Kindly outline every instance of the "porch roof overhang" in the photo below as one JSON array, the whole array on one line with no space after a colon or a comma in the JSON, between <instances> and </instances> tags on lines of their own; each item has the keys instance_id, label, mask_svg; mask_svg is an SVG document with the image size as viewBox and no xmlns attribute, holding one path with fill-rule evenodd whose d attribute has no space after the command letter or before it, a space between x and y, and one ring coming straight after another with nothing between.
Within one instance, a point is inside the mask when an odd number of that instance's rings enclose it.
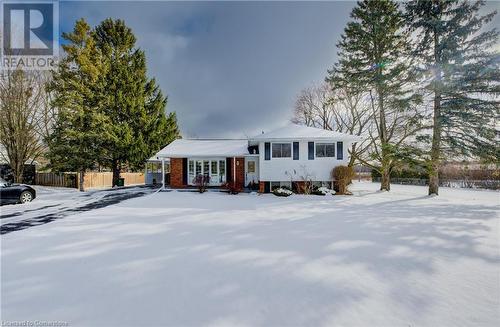
<instances>
[{"instance_id":1,"label":"porch roof overhang","mask_svg":"<svg viewBox=\"0 0 500 327\"><path fill-rule=\"evenodd\" d=\"M157 163L162 161L162 158L157 156L158 155L154 155L154 156L148 159L147 162L155 162ZM171 160L168 158L164 158L165 162L167 162Z\"/></svg>"},{"instance_id":2,"label":"porch roof overhang","mask_svg":"<svg viewBox=\"0 0 500 327\"><path fill-rule=\"evenodd\" d=\"M161 159L162 158L190 158L201 157L206 158L225 157L238 157L248 155L248 141L245 139L179 139L174 141L161 150L155 156Z\"/></svg>"}]
</instances>

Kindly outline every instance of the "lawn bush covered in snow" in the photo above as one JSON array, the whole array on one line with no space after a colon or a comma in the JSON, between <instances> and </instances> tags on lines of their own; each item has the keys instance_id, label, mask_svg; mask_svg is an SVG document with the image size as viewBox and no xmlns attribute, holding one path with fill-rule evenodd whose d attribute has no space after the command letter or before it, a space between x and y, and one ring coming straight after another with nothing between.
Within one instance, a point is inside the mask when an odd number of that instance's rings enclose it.
<instances>
[{"instance_id":1,"label":"lawn bush covered in snow","mask_svg":"<svg viewBox=\"0 0 500 327\"><path fill-rule=\"evenodd\" d=\"M336 192L335 191L323 186L322 187L316 188L313 190L312 194L317 195L325 196L326 195L335 195Z\"/></svg>"},{"instance_id":2,"label":"lawn bush covered in snow","mask_svg":"<svg viewBox=\"0 0 500 327\"><path fill-rule=\"evenodd\" d=\"M280 188L275 188L272 193L277 196L287 197L293 194L293 192L292 191L288 189L283 187L278 187Z\"/></svg>"}]
</instances>

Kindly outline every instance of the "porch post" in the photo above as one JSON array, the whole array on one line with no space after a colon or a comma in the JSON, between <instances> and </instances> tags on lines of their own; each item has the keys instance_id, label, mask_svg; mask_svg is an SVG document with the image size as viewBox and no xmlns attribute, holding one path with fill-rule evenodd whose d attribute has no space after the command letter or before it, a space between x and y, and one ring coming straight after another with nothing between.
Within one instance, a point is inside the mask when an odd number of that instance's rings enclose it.
<instances>
[{"instance_id":1,"label":"porch post","mask_svg":"<svg viewBox=\"0 0 500 327\"><path fill-rule=\"evenodd\" d=\"M162 189L165 189L165 161L163 157L162 158Z\"/></svg>"},{"instance_id":2,"label":"porch post","mask_svg":"<svg viewBox=\"0 0 500 327\"><path fill-rule=\"evenodd\" d=\"M236 187L236 157L233 157L233 186Z\"/></svg>"}]
</instances>

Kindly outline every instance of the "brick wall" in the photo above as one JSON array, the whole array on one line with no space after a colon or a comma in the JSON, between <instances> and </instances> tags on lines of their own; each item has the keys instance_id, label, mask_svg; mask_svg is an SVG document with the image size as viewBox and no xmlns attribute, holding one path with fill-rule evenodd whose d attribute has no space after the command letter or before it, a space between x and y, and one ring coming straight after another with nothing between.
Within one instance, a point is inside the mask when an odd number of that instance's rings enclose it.
<instances>
[{"instance_id":1,"label":"brick wall","mask_svg":"<svg viewBox=\"0 0 500 327\"><path fill-rule=\"evenodd\" d=\"M176 188L180 188L184 187L183 182L183 159L181 158L171 158L170 161L170 183L171 187Z\"/></svg>"}]
</instances>

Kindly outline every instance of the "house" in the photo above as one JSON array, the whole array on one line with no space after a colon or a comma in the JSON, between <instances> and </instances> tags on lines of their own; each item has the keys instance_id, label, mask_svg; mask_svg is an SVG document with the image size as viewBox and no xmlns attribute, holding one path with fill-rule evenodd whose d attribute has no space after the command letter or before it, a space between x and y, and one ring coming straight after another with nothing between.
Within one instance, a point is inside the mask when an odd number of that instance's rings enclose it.
<instances>
[{"instance_id":1,"label":"house","mask_svg":"<svg viewBox=\"0 0 500 327\"><path fill-rule=\"evenodd\" d=\"M277 186L297 187L305 181L312 181L317 184L331 184L331 172L334 167L340 165L347 165L349 158L348 148L355 142L360 141L358 136L310 127L291 124L281 128L246 139L180 139L176 140L161 150L151 159L151 163L156 162L161 179L164 187L166 183L166 166L170 171L170 187L175 188L183 188L193 186L194 177L200 174L210 176L209 185L215 187L228 183L234 183L237 187L242 188L252 184L259 185L259 192L268 192Z\"/></svg>"}]
</instances>

